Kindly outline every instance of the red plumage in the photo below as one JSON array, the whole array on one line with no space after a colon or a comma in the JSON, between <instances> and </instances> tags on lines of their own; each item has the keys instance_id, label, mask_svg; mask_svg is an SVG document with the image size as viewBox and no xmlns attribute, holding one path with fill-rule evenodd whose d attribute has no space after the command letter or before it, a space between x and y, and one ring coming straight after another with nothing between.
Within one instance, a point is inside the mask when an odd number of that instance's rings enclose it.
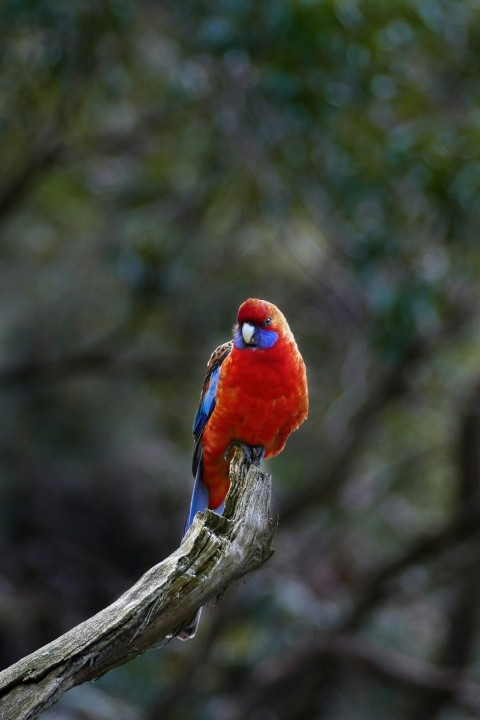
<instances>
[{"instance_id":1,"label":"red plumage","mask_svg":"<svg viewBox=\"0 0 480 720\"><path fill-rule=\"evenodd\" d=\"M285 317L275 305L259 299L249 299L239 307L237 333L230 351L221 364L216 392L214 409L205 424L201 441L203 450L203 465L202 478L209 494L208 506L215 509L223 502L229 487L228 471L231 454L229 448L233 442L238 441L250 446L262 446L265 450L265 458L273 457L282 451L289 436L306 419L308 412L308 392L305 366ZM240 347L242 328L245 323L260 331L260 339L257 345L244 343ZM262 347L262 333L275 333L277 337L273 345ZM272 336L268 334L267 346Z\"/></svg>"}]
</instances>

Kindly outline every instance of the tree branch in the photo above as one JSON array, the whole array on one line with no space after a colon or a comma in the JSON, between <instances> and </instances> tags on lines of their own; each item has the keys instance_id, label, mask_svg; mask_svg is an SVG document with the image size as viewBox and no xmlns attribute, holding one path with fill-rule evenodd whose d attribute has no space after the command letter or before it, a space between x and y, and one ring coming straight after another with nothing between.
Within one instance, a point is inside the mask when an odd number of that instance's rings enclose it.
<instances>
[{"instance_id":1,"label":"tree branch","mask_svg":"<svg viewBox=\"0 0 480 720\"><path fill-rule=\"evenodd\" d=\"M285 709L291 696L298 695L300 680L315 672L317 686L332 661L340 661L342 665L349 664L367 672L380 679L410 690L420 690L426 693L433 693L449 690L451 701L475 718L480 718L480 687L477 681L451 667L440 668L413 657L391 650L387 650L359 635L342 633L319 635L302 648L298 648L279 660L268 660L258 665L246 691L239 700L239 708L234 720L250 719L253 708L260 712L267 702L270 709L281 703Z\"/></svg>"},{"instance_id":2,"label":"tree branch","mask_svg":"<svg viewBox=\"0 0 480 720\"><path fill-rule=\"evenodd\" d=\"M198 607L219 595L230 583L263 564L272 554L272 542L276 526L269 517L270 491L270 477L253 466L248 467L241 451L237 449L230 467L231 489L226 501L224 517L209 511L198 515L178 549L165 560L152 568L131 588L111 605L57 639L0 673L0 715L3 720L31 720L59 699L64 692L72 687L99 677L111 669L139 655L188 623Z\"/></svg>"},{"instance_id":3,"label":"tree branch","mask_svg":"<svg viewBox=\"0 0 480 720\"><path fill-rule=\"evenodd\" d=\"M453 518L438 529L413 541L396 557L392 560L388 560L381 566L366 580L357 600L338 628L343 631L351 631L359 629L366 619L389 594L389 583L410 567L418 563L423 563L433 557L438 557L455 545L478 534L480 518L480 497L476 497L469 507L460 509Z\"/></svg>"},{"instance_id":4,"label":"tree branch","mask_svg":"<svg viewBox=\"0 0 480 720\"><path fill-rule=\"evenodd\" d=\"M32 185L37 178L56 163L65 149L62 143L58 138L59 134L57 126L49 125L42 130L38 131L38 139L33 143L30 156L25 161L14 177L9 179L5 187L0 187L0 222L4 222L21 203Z\"/></svg>"}]
</instances>

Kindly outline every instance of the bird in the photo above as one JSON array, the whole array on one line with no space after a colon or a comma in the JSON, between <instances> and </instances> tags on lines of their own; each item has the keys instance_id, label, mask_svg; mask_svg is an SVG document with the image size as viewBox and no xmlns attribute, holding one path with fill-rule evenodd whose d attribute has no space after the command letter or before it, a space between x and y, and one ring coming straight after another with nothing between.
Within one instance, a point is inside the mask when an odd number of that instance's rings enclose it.
<instances>
[{"instance_id":1,"label":"bird","mask_svg":"<svg viewBox=\"0 0 480 720\"><path fill-rule=\"evenodd\" d=\"M219 514L223 513L224 501L229 489L229 465L236 445L242 446L250 460L260 464L261 460L278 455L284 448L288 438L306 419L308 414L308 391L306 367L285 317L275 304L256 298L249 298L240 305L231 340L219 346L210 356L198 407L193 424L194 446L192 466L194 485L190 506L183 533L188 531L197 513L209 508ZM194 637L200 618L201 607L188 625L177 633L178 638L184 640Z\"/></svg>"}]
</instances>

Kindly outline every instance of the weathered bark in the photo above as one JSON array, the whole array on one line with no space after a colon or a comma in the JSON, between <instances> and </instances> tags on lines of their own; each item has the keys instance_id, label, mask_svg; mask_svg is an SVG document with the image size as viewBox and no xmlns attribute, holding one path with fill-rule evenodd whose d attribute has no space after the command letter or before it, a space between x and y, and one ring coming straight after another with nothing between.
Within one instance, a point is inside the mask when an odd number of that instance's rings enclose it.
<instances>
[{"instance_id":1,"label":"weathered bark","mask_svg":"<svg viewBox=\"0 0 480 720\"><path fill-rule=\"evenodd\" d=\"M140 580L111 605L57 639L0 673L0 717L4 720L31 720L59 699L62 694L72 687L97 678L109 670L139 655L188 623L197 608L220 594L230 583L263 564L271 555L275 524L269 517L270 491L270 477L253 466L248 467L240 450L236 450L230 469L231 489L226 502L224 517L209 511L198 515L178 549L166 559L146 572Z\"/></svg>"}]
</instances>

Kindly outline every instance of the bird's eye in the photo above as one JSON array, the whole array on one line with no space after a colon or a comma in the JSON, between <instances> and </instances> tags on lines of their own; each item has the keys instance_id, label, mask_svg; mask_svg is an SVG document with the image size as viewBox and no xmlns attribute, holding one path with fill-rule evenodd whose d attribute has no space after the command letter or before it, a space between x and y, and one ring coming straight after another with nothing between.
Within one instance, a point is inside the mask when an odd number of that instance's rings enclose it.
<instances>
[{"instance_id":1,"label":"bird's eye","mask_svg":"<svg viewBox=\"0 0 480 720\"><path fill-rule=\"evenodd\" d=\"M267 317L264 322L263 324L266 325L266 326L271 324L272 323L272 319L269 317Z\"/></svg>"}]
</instances>

